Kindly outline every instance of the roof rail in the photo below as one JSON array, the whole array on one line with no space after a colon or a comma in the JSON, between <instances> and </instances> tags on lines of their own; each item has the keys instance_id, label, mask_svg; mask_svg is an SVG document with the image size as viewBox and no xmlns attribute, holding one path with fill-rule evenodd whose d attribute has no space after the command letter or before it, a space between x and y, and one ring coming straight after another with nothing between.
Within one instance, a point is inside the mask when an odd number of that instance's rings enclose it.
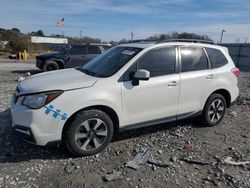
<instances>
[{"instance_id":1,"label":"roof rail","mask_svg":"<svg viewBox=\"0 0 250 188\"><path fill-rule=\"evenodd\" d=\"M169 39L165 40L161 40L156 43L171 42L186 42L199 43L214 44L215 44L213 41L209 40L195 39Z\"/></svg>"},{"instance_id":2,"label":"roof rail","mask_svg":"<svg viewBox=\"0 0 250 188\"><path fill-rule=\"evenodd\" d=\"M85 42L87 43L67 43L70 45L76 45L74 46L81 45L96 45L105 46L109 46L112 44L108 43L93 43L89 42L91 43Z\"/></svg>"},{"instance_id":3,"label":"roof rail","mask_svg":"<svg viewBox=\"0 0 250 188\"><path fill-rule=\"evenodd\" d=\"M136 40L132 40L127 43L158 43L158 40L154 40L144 39L140 39Z\"/></svg>"}]
</instances>

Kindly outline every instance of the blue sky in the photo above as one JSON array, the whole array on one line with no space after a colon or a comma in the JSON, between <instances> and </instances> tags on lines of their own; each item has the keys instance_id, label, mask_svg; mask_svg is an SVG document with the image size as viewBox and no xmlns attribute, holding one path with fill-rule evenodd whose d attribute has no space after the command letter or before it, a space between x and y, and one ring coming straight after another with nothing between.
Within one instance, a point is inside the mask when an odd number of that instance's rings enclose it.
<instances>
[{"instance_id":1,"label":"blue sky","mask_svg":"<svg viewBox=\"0 0 250 188\"><path fill-rule=\"evenodd\" d=\"M199 34L206 34L217 42L220 37L220 30L225 29L224 42L234 42L238 37L242 43L246 40L250 41L250 0L153 0L65 0L7 0L0 0L0 27L7 28L17 27L25 33L42 29L47 36L53 33L60 34L64 34L70 36L79 36L80 30L84 36L98 37L106 41L117 40L130 37L130 32L133 31L135 39L140 39L154 34L165 33L169 33L174 31L181 32L193 32ZM66 25L62 28L55 27L57 21L64 17Z\"/></svg>"}]
</instances>

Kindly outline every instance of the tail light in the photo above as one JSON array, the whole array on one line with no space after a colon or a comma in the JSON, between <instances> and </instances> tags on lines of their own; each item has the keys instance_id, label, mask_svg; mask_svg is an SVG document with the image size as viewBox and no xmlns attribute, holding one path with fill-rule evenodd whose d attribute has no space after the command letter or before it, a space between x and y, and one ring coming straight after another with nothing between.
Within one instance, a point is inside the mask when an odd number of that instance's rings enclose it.
<instances>
[{"instance_id":1,"label":"tail light","mask_svg":"<svg viewBox=\"0 0 250 188\"><path fill-rule=\"evenodd\" d=\"M239 69L235 67L235 68L232 69L232 73L237 77L239 77L239 73L240 73Z\"/></svg>"}]
</instances>

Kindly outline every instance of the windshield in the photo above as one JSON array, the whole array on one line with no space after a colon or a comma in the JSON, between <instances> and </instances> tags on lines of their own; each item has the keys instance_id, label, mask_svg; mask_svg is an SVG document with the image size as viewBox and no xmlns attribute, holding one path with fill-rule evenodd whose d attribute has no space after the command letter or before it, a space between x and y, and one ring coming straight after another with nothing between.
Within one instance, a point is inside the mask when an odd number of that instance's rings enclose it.
<instances>
[{"instance_id":1,"label":"windshield","mask_svg":"<svg viewBox=\"0 0 250 188\"><path fill-rule=\"evenodd\" d=\"M60 51L60 52L64 52L68 50L68 49L72 47L69 45L67 45L63 47Z\"/></svg>"},{"instance_id":2,"label":"windshield","mask_svg":"<svg viewBox=\"0 0 250 188\"><path fill-rule=\"evenodd\" d=\"M119 70L129 61L135 56L142 50L141 48L127 47L114 47L109 50L103 54L95 58L81 68L81 72L82 71L87 74L94 76L101 77L107 77L111 76L117 72Z\"/></svg>"}]
</instances>

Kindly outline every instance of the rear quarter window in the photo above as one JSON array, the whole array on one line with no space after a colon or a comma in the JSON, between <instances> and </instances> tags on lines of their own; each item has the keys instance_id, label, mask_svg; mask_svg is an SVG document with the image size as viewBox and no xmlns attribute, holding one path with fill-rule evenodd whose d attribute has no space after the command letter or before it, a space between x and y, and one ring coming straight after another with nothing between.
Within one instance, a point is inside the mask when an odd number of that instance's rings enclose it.
<instances>
[{"instance_id":1,"label":"rear quarter window","mask_svg":"<svg viewBox=\"0 0 250 188\"><path fill-rule=\"evenodd\" d=\"M207 53L211 62L213 68L218 68L223 66L227 64L228 62L227 58L224 55L220 50L211 48L206 48Z\"/></svg>"},{"instance_id":2,"label":"rear quarter window","mask_svg":"<svg viewBox=\"0 0 250 188\"><path fill-rule=\"evenodd\" d=\"M101 51L98 46L88 46L88 54L101 54Z\"/></svg>"}]
</instances>

